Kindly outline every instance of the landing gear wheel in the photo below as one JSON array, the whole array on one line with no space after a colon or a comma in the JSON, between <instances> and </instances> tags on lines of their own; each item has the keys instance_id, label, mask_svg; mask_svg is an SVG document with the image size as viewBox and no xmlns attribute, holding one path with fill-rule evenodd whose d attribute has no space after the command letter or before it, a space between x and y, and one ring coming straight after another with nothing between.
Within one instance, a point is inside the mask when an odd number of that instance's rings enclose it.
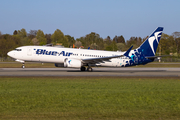
<instances>
[{"instance_id":1,"label":"landing gear wheel","mask_svg":"<svg viewBox=\"0 0 180 120\"><path fill-rule=\"evenodd\" d=\"M85 71L87 69L85 67L81 67L81 71Z\"/></svg>"},{"instance_id":2,"label":"landing gear wheel","mask_svg":"<svg viewBox=\"0 0 180 120\"><path fill-rule=\"evenodd\" d=\"M25 67L23 64L22 66L23 70Z\"/></svg>"},{"instance_id":3,"label":"landing gear wheel","mask_svg":"<svg viewBox=\"0 0 180 120\"><path fill-rule=\"evenodd\" d=\"M23 68L24 70L25 66L23 62L22 68Z\"/></svg>"},{"instance_id":4,"label":"landing gear wheel","mask_svg":"<svg viewBox=\"0 0 180 120\"><path fill-rule=\"evenodd\" d=\"M89 68L88 66L87 71L92 72L93 70L90 66Z\"/></svg>"}]
</instances>

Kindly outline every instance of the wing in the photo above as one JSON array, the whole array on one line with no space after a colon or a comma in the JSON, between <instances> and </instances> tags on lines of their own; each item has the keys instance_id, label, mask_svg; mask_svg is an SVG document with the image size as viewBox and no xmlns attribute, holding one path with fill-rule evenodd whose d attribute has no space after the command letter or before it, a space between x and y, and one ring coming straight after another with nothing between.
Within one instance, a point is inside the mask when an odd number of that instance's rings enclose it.
<instances>
[{"instance_id":1,"label":"wing","mask_svg":"<svg viewBox=\"0 0 180 120\"><path fill-rule=\"evenodd\" d=\"M119 55L117 56L111 56L107 57L95 58L82 59L83 64L84 63L88 63L93 64L98 63L111 62L110 59L115 58L121 57L125 55Z\"/></svg>"},{"instance_id":2,"label":"wing","mask_svg":"<svg viewBox=\"0 0 180 120\"><path fill-rule=\"evenodd\" d=\"M83 63L94 64L98 63L111 62L110 59L115 58L126 56L128 56L129 58L128 54L129 56L129 53L131 50L133 46L132 46L122 55L112 56L106 57L94 58L82 59L82 61Z\"/></svg>"}]
</instances>

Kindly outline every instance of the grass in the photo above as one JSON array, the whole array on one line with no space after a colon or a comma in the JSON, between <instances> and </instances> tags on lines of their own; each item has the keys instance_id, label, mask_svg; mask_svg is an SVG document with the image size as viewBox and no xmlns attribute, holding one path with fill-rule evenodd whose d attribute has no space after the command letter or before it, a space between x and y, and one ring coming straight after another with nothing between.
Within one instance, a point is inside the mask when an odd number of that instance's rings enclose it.
<instances>
[{"instance_id":1,"label":"grass","mask_svg":"<svg viewBox=\"0 0 180 120\"><path fill-rule=\"evenodd\" d=\"M52 63L38 63L26 62L25 65L26 68L55 68L55 65ZM22 64L23 63L13 62L8 62L10 63L7 62L3 63L2 61L0 64L0 68L21 68Z\"/></svg>"},{"instance_id":2,"label":"grass","mask_svg":"<svg viewBox=\"0 0 180 120\"><path fill-rule=\"evenodd\" d=\"M100 77L67 77L69 78L61 77L16 77L0 77L0 119L94 119L132 119L136 120L143 119L180 119L180 78L128 78L108 77L104 78Z\"/></svg>"},{"instance_id":3,"label":"grass","mask_svg":"<svg viewBox=\"0 0 180 120\"><path fill-rule=\"evenodd\" d=\"M175 68L179 68L180 67L180 63L174 63L176 62L172 63L174 62L170 63L163 63L153 62L145 65L141 65L135 66L133 67L138 67L142 68L143 67L144 68L149 67L162 68L168 68L172 67Z\"/></svg>"},{"instance_id":4,"label":"grass","mask_svg":"<svg viewBox=\"0 0 180 120\"><path fill-rule=\"evenodd\" d=\"M180 67L180 63L175 63L177 62L171 63L168 64L168 63L163 64L165 63L152 62L154 63L150 63L145 65L133 66L136 67L162 67L160 68L167 67L173 67L175 68ZM41 64L43 63L38 63L26 62L25 64L26 68L56 68L54 64L52 63L45 63ZM0 68L19 68L23 65L21 63L15 62L11 62L7 63L9 62L2 63L4 62L0 62Z\"/></svg>"}]
</instances>

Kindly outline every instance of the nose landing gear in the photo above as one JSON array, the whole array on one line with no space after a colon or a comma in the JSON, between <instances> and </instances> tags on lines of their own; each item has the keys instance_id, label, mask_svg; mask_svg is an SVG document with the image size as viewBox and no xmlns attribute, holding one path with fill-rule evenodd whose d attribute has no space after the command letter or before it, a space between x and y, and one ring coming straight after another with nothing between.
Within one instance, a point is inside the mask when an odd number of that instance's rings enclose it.
<instances>
[{"instance_id":1,"label":"nose landing gear","mask_svg":"<svg viewBox=\"0 0 180 120\"><path fill-rule=\"evenodd\" d=\"M22 66L23 70L25 68L25 64L23 62Z\"/></svg>"}]
</instances>

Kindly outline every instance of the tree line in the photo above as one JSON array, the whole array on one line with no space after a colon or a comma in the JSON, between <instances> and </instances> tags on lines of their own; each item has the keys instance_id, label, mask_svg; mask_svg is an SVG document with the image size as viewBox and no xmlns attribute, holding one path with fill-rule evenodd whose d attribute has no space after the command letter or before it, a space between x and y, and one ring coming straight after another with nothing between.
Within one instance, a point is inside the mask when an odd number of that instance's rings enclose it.
<instances>
[{"instance_id":1,"label":"tree line","mask_svg":"<svg viewBox=\"0 0 180 120\"><path fill-rule=\"evenodd\" d=\"M68 35L64 35L62 31L58 29L53 32L55 33L51 34L46 34L41 30L30 30L28 34L24 28L20 29L22 30L14 30L13 35L7 34L2 34L0 31L0 57L5 58L7 58L7 52L16 48L16 47L30 45L39 45L54 44L52 45L60 44L65 47L71 47L75 46L77 48L82 47L86 49L90 47L90 49L102 50L113 51L118 51L116 50L122 51L126 51L132 44L134 49L140 46L148 37L148 36L144 38L138 37L132 37L128 40L124 39L123 35L117 36L113 37L115 38L110 38L110 36L108 36L104 39L98 34L94 32L91 32L91 33L79 38L75 39L72 36ZM165 34L163 33L157 50L157 54L164 55L168 55L170 54L176 57L180 56L180 32L175 32L171 35Z\"/></svg>"}]
</instances>

